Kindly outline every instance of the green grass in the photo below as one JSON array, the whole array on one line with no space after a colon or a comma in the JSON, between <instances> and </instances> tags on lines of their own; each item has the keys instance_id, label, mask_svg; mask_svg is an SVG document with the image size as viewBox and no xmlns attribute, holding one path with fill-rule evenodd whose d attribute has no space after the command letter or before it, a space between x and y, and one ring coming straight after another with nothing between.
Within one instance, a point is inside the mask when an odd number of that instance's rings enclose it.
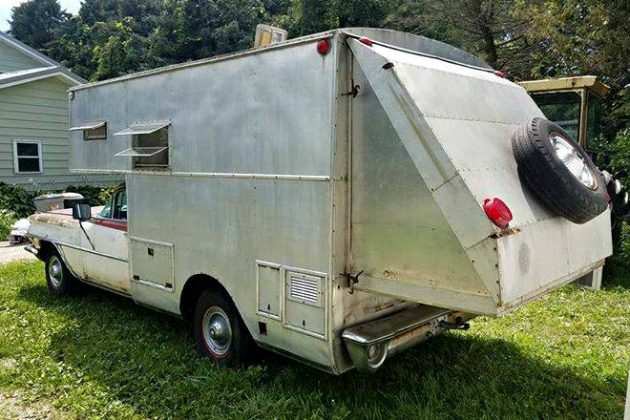
<instances>
[{"instance_id":1,"label":"green grass","mask_svg":"<svg viewBox=\"0 0 630 420\"><path fill-rule=\"evenodd\" d=\"M476 319L469 330L440 336L389 361L375 376L365 376L352 371L338 378L263 351L261 363L244 370L217 369L198 356L182 321L136 306L129 300L90 288L77 297L54 300L45 287L41 262L0 265L0 360L16 360L16 368L0 370L0 392L11 393L18 390L25 403L44 402L70 417L135 418L443 418L621 418L625 397L630 339L630 291L620 284L598 293L569 286L502 319Z\"/></svg>"}]
</instances>

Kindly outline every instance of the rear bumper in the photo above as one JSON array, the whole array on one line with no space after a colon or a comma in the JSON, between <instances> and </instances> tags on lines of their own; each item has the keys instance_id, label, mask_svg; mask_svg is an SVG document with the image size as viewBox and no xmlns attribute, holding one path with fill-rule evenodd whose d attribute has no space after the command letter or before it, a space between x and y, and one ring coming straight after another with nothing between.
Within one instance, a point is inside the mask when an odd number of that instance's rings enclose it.
<instances>
[{"instance_id":1,"label":"rear bumper","mask_svg":"<svg viewBox=\"0 0 630 420\"><path fill-rule=\"evenodd\" d=\"M424 305L419 305L382 318L357 325L343 330L342 337L353 363L359 371L372 372L378 369L386 359L427 339L447 329L466 329L468 325L463 322L473 316L466 317L461 312Z\"/></svg>"}]
</instances>

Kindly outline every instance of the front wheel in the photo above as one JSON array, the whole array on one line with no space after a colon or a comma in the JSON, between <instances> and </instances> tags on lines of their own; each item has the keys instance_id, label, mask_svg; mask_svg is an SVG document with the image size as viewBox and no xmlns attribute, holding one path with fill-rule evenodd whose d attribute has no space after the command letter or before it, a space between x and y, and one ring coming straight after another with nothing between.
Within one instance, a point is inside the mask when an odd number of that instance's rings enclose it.
<instances>
[{"instance_id":1,"label":"front wheel","mask_svg":"<svg viewBox=\"0 0 630 420\"><path fill-rule=\"evenodd\" d=\"M232 301L219 291L205 290L197 302L194 321L195 341L200 352L211 359L216 364L222 366L237 366L246 362L247 356L252 346L252 340Z\"/></svg>"},{"instance_id":2,"label":"front wheel","mask_svg":"<svg viewBox=\"0 0 630 420\"><path fill-rule=\"evenodd\" d=\"M47 285L50 292L53 296L58 297L72 293L76 287L77 281L68 269L57 252L51 252L47 258L45 266Z\"/></svg>"}]
</instances>

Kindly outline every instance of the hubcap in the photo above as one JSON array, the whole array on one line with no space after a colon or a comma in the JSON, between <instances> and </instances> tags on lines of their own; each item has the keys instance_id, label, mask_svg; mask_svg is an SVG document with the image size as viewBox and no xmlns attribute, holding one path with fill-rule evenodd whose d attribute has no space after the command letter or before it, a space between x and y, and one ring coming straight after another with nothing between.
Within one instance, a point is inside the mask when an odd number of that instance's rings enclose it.
<instances>
[{"instance_id":1,"label":"hubcap","mask_svg":"<svg viewBox=\"0 0 630 420\"><path fill-rule=\"evenodd\" d=\"M63 272L61 262L56 256L52 256L49 265L48 275L51 283L54 288L57 289L60 287L63 279Z\"/></svg>"},{"instance_id":2,"label":"hubcap","mask_svg":"<svg viewBox=\"0 0 630 420\"><path fill-rule=\"evenodd\" d=\"M204 340L207 348L216 356L223 356L229 351L232 338L232 332L228 316L220 307L210 307L204 315L202 324Z\"/></svg>"},{"instance_id":3,"label":"hubcap","mask_svg":"<svg viewBox=\"0 0 630 420\"><path fill-rule=\"evenodd\" d=\"M564 138L556 133L552 133L550 136L550 141L556 154L572 175L581 183L588 188L594 190L598 187L594 176L585 161L576 148L572 145Z\"/></svg>"}]
</instances>

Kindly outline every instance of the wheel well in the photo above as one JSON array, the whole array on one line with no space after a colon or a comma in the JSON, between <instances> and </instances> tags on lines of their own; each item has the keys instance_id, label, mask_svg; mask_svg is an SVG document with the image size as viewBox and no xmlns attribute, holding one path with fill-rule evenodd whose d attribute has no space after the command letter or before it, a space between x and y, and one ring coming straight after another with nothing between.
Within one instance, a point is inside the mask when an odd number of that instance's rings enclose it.
<instances>
[{"instance_id":1,"label":"wheel well","mask_svg":"<svg viewBox=\"0 0 630 420\"><path fill-rule=\"evenodd\" d=\"M46 261L46 260L51 253L55 253L57 251L56 250L55 246L51 243L47 241L40 241L39 254L41 258L42 261Z\"/></svg>"},{"instance_id":2,"label":"wheel well","mask_svg":"<svg viewBox=\"0 0 630 420\"><path fill-rule=\"evenodd\" d=\"M218 280L206 274L197 274L188 279L182 291L180 299L180 311L183 318L187 322L192 321L194 315L196 303L202 292L207 289L217 290L223 293L227 298L231 300L230 296L226 289L222 286Z\"/></svg>"}]
</instances>

